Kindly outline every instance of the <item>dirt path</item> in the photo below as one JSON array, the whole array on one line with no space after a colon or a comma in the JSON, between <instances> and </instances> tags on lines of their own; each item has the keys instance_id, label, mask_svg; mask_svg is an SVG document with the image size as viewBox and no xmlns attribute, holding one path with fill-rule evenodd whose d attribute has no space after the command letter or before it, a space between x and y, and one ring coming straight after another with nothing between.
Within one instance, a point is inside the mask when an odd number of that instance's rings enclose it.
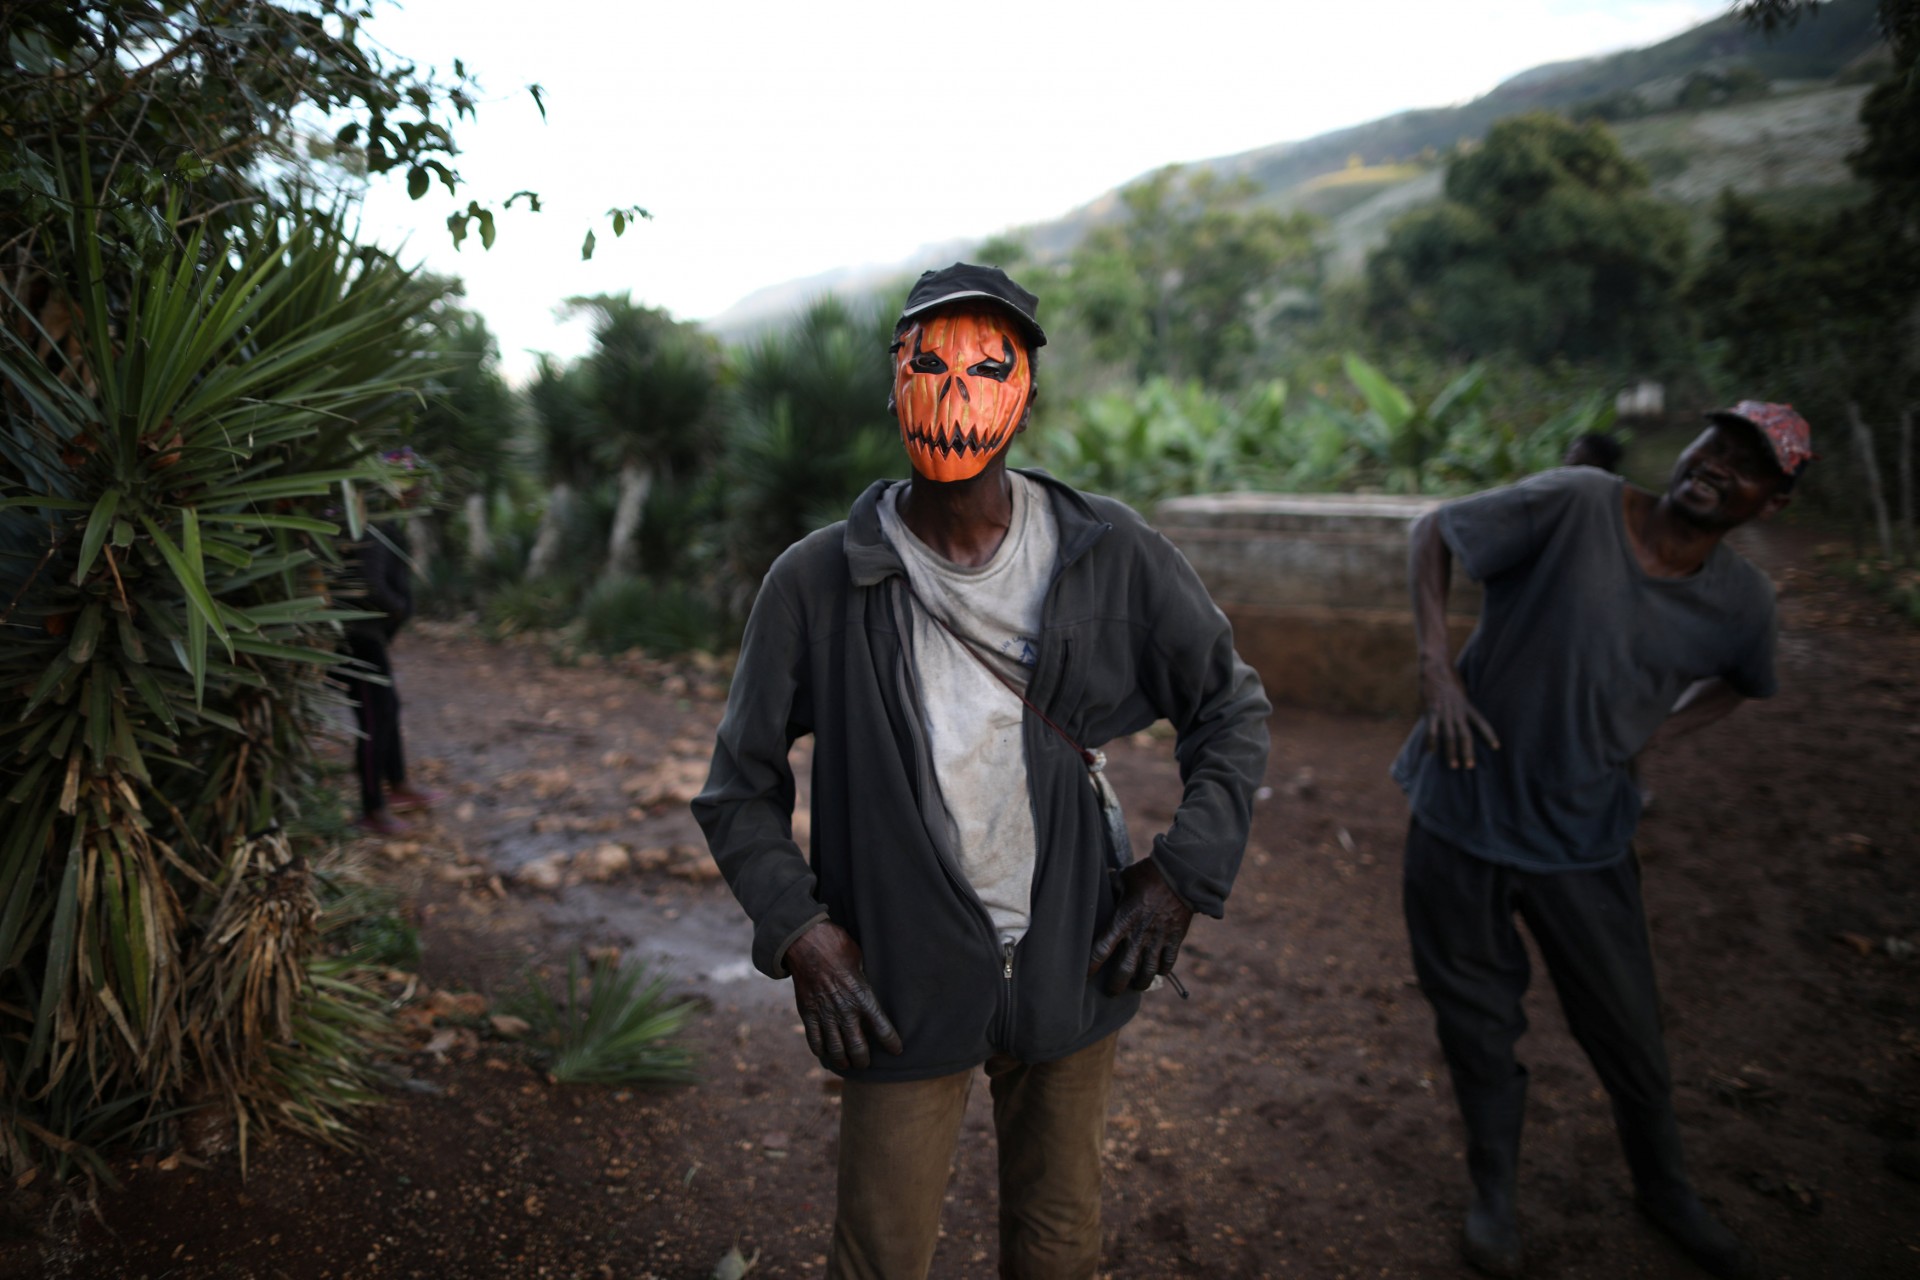
<instances>
[{"instance_id":1,"label":"dirt path","mask_svg":"<svg viewBox=\"0 0 1920 1280\"><path fill-rule=\"evenodd\" d=\"M200 1277L704 1277L736 1241L766 1278L820 1275L832 1198L836 1092L806 1052L785 990L744 966L748 931L723 886L698 876L673 759L702 757L720 710L716 685L699 671L555 666L538 647L496 647L440 631L409 638L398 655L417 772L455 793L428 843L392 856L418 882L429 984L494 991L578 944L661 958L711 1007L692 1035L706 1059L702 1084L666 1094L554 1087L493 1040L409 1059L414 1077L353 1156L289 1141L261 1154L245 1184L229 1158L204 1168L127 1165L128 1189L107 1206L117 1238L88 1223L0 1248L0 1275ZM1647 763L1657 801L1641 840L1683 1120L1700 1189L1760 1247L1769 1277L1902 1277L1920 1274L1920 1187L1889 1168L1920 1122L1920 959L1889 954L1919 940L1920 639L1809 569L1804 545L1789 552L1759 547L1784 589L1783 693ZM1405 725L1283 711L1248 859L1225 922L1199 922L1182 963L1193 1000L1156 996L1124 1035L1108 1149L1106 1269L1113 1277L1452 1276L1465 1177L1442 1067L1407 958L1397 897L1405 807L1384 773ZM1535 1277L1694 1276L1635 1217L1603 1100L1543 981L1530 998L1524 1056L1534 1071L1522 1188ZM984 1100L976 1095L956 1163L936 1277L993 1275L992 1151ZM1179 796L1168 743L1143 737L1110 750L1139 843L1165 822ZM661 868L542 893L514 885L516 867L606 842L653 850Z\"/></svg>"}]
</instances>

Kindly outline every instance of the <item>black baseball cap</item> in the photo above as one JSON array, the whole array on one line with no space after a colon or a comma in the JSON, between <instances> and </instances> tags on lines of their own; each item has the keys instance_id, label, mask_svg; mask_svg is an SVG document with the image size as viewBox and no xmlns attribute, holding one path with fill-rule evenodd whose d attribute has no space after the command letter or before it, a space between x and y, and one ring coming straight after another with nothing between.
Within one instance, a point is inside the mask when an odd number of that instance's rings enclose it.
<instances>
[{"instance_id":1,"label":"black baseball cap","mask_svg":"<svg viewBox=\"0 0 1920 1280\"><path fill-rule=\"evenodd\" d=\"M1020 323L1031 348L1045 346L1047 339L1036 318L1038 297L1016 283L1001 268L956 262L947 268L923 273L910 291L900 317L904 321L942 306L972 299L985 299L999 304L1011 312Z\"/></svg>"}]
</instances>

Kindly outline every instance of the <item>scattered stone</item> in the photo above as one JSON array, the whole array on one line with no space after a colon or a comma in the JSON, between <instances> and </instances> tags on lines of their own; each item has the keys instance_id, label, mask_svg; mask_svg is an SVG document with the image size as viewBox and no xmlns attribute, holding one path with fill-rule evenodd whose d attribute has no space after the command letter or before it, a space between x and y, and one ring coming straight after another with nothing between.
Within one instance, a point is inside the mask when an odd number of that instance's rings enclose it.
<instances>
[{"instance_id":1,"label":"scattered stone","mask_svg":"<svg viewBox=\"0 0 1920 1280\"><path fill-rule=\"evenodd\" d=\"M1823 1208L1822 1196L1817 1190L1789 1177L1776 1177L1756 1172L1750 1179L1750 1185L1761 1194L1773 1197L1797 1212L1810 1216L1818 1216Z\"/></svg>"},{"instance_id":2,"label":"scattered stone","mask_svg":"<svg viewBox=\"0 0 1920 1280\"><path fill-rule=\"evenodd\" d=\"M397 1010L394 1015L394 1020L403 1031L413 1034L426 1034L430 1032L435 1017L431 1009L423 1005L407 1005Z\"/></svg>"},{"instance_id":3,"label":"scattered stone","mask_svg":"<svg viewBox=\"0 0 1920 1280\"><path fill-rule=\"evenodd\" d=\"M672 853L668 848L657 846L650 846L633 852L630 856L631 865L635 871L653 871L665 869L672 860Z\"/></svg>"},{"instance_id":4,"label":"scattered stone","mask_svg":"<svg viewBox=\"0 0 1920 1280\"><path fill-rule=\"evenodd\" d=\"M661 761L653 770L635 776L623 784L622 791L643 809L662 804L682 806L690 802L704 786L708 766L704 757L676 754Z\"/></svg>"},{"instance_id":5,"label":"scattered stone","mask_svg":"<svg viewBox=\"0 0 1920 1280\"><path fill-rule=\"evenodd\" d=\"M512 872L513 881L520 886L542 892L556 892L563 886L566 877L558 855L530 861Z\"/></svg>"},{"instance_id":6,"label":"scattered stone","mask_svg":"<svg viewBox=\"0 0 1920 1280\"><path fill-rule=\"evenodd\" d=\"M433 1015L444 1018L476 1019L486 1015L489 1003L485 995L475 992L455 992L435 990L426 1004Z\"/></svg>"},{"instance_id":7,"label":"scattered stone","mask_svg":"<svg viewBox=\"0 0 1920 1280\"><path fill-rule=\"evenodd\" d=\"M578 853L571 859L571 868L579 878L595 883L603 883L627 874L632 868L632 859L626 847L618 843L606 842Z\"/></svg>"},{"instance_id":8,"label":"scattered stone","mask_svg":"<svg viewBox=\"0 0 1920 1280\"><path fill-rule=\"evenodd\" d=\"M498 779L497 786L501 791L530 786L538 800L549 800L571 789L573 785L573 779L569 770L562 766L546 769L530 769L507 773Z\"/></svg>"},{"instance_id":9,"label":"scattered stone","mask_svg":"<svg viewBox=\"0 0 1920 1280\"><path fill-rule=\"evenodd\" d=\"M1744 1065L1734 1074L1710 1072L1705 1080L1709 1090L1719 1101L1743 1110L1770 1110L1778 1108L1782 1095L1773 1083L1770 1073L1755 1065Z\"/></svg>"},{"instance_id":10,"label":"scattered stone","mask_svg":"<svg viewBox=\"0 0 1920 1280\"><path fill-rule=\"evenodd\" d=\"M494 1032L501 1037L510 1039L524 1037L531 1031L531 1026L526 1020L512 1015L496 1014L489 1017L489 1024Z\"/></svg>"},{"instance_id":11,"label":"scattered stone","mask_svg":"<svg viewBox=\"0 0 1920 1280\"><path fill-rule=\"evenodd\" d=\"M566 833L576 834L605 833L617 829L624 820L618 815L584 816L574 815L549 815L534 819L533 830L539 834Z\"/></svg>"},{"instance_id":12,"label":"scattered stone","mask_svg":"<svg viewBox=\"0 0 1920 1280\"><path fill-rule=\"evenodd\" d=\"M666 868L669 875L695 882L706 882L718 879L721 875L718 867L706 850L689 844L674 845L671 851L673 862Z\"/></svg>"}]
</instances>

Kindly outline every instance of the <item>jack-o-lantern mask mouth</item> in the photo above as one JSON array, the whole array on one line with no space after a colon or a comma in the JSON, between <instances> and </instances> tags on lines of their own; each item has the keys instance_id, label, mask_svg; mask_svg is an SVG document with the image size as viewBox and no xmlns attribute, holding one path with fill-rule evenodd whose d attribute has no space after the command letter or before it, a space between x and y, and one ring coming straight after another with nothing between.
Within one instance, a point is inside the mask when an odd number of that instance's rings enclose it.
<instances>
[{"instance_id":1,"label":"jack-o-lantern mask mouth","mask_svg":"<svg viewBox=\"0 0 1920 1280\"><path fill-rule=\"evenodd\" d=\"M1015 433L1027 408L1032 380L1027 348L1009 320L991 308L944 312L913 323L895 344L894 402L903 441L916 473L942 483L969 479L979 474Z\"/></svg>"}]
</instances>

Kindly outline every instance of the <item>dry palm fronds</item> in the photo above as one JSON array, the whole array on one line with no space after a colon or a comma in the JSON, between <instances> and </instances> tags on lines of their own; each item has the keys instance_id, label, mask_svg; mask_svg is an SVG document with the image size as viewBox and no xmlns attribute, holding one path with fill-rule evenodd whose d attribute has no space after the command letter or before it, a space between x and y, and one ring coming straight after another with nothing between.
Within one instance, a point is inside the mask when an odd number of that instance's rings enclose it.
<instances>
[{"instance_id":1,"label":"dry palm fronds","mask_svg":"<svg viewBox=\"0 0 1920 1280\"><path fill-rule=\"evenodd\" d=\"M187 978L188 988L204 996L188 1013L187 1035L202 1065L233 1086L256 1072L264 1062L270 1045L293 1040L296 1009L308 986L307 967L321 912L308 862L295 854L285 836L277 830L236 842L228 864L225 890L212 913Z\"/></svg>"}]
</instances>

